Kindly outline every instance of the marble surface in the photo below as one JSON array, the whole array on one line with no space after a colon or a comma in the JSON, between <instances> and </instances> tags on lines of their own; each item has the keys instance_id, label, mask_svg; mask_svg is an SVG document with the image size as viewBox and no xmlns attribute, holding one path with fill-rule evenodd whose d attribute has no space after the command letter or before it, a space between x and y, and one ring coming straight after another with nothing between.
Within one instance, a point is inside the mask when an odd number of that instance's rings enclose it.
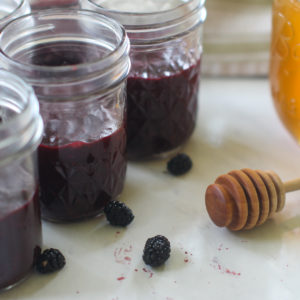
<instances>
[{"instance_id":1,"label":"marble surface","mask_svg":"<svg viewBox=\"0 0 300 300\"><path fill-rule=\"evenodd\" d=\"M59 224L43 223L44 247L57 247L66 255L67 264L63 271L50 275L34 274L19 286L0 295L1 300L23 299L96 300L102 299L106 300L188 300L247 299L282 300L300 298L299 280L300 224L300 191L288 194L286 208L262 226L249 232L234 233L212 224L205 210L204 195L207 186L219 175L234 169L247 167L255 169L271 169L277 172L283 181L300 177L300 148L284 129L273 108L267 80L203 79L201 85L201 92L199 121L195 133L183 150L190 155L194 163L193 169L184 176L176 178L166 173L166 160L129 164L125 190L120 198L132 208L136 216L134 221L126 230L109 226L103 217L76 224ZM154 270L144 265L141 257L146 238L162 233L168 237L172 246L171 257L163 267Z\"/></svg>"}]
</instances>

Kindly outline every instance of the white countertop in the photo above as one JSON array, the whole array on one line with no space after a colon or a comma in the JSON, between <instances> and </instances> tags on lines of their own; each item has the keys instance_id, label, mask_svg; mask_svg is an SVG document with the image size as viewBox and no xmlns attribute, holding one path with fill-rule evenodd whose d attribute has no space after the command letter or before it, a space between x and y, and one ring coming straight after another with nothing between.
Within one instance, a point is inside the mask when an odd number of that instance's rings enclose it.
<instances>
[{"instance_id":1,"label":"white countertop","mask_svg":"<svg viewBox=\"0 0 300 300\"><path fill-rule=\"evenodd\" d=\"M107 224L104 217L76 224L61 224L43 223L44 247L58 248L66 255L67 264L62 271L49 275L34 274L27 280L10 291L0 294L0 300L17 299L102 300L221 300L243 299L274 300L299 299L300 235L300 191L288 194L286 208L264 225L251 231L235 233L213 225L205 210L204 195L206 188L219 175L234 169L249 168L266 170L273 169L284 181L300 176L300 148L285 131L274 110L269 91L268 81L264 79L239 80L235 79L203 79L201 85L200 113L197 129L184 150L192 159L195 167L183 177L173 177L165 172L166 160L143 163L129 163L125 190L120 199L131 207L135 215L133 223L126 229L115 228ZM145 266L142 260L142 252L146 239L157 234L168 236L172 247L171 256L164 267L155 270Z\"/></svg>"}]
</instances>

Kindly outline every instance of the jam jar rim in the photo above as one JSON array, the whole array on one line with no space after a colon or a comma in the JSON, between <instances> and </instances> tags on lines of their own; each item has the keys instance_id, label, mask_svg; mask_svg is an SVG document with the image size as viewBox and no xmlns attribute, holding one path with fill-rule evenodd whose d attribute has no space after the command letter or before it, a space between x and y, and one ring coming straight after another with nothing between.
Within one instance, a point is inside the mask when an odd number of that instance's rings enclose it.
<instances>
[{"instance_id":1,"label":"jam jar rim","mask_svg":"<svg viewBox=\"0 0 300 300\"><path fill-rule=\"evenodd\" d=\"M95 4L94 0L81 0L81 7L85 9L92 10L105 15L116 20L124 26L130 41L131 48L135 48L140 46L159 45L169 41L178 39L186 35L200 27L206 19L207 14L205 6L205 0L189 0L183 4L177 6L171 9L160 12L137 13L107 9L106 8Z\"/></svg>"},{"instance_id":2,"label":"jam jar rim","mask_svg":"<svg viewBox=\"0 0 300 300\"><path fill-rule=\"evenodd\" d=\"M39 104L32 87L29 85L22 79L18 76L4 69L0 69L0 85L5 81L6 88L22 93L22 96L25 101L23 107L20 107L20 112L15 114L7 121L0 123L0 132L5 136L0 142L0 150L6 150L5 154L0 154L0 167L18 158L27 154L28 152L33 151L37 148L41 141L44 127L42 119L39 113ZM20 136L23 132L27 137L21 138Z\"/></svg>"},{"instance_id":3,"label":"jam jar rim","mask_svg":"<svg viewBox=\"0 0 300 300\"><path fill-rule=\"evenodd\" d=\"M38 71L55 72L59 72L74 71L74 66L76 66L76 72L86 68L90 66L95 66L95 64L100 64L107 61L115 56L114 62L116 63L122 56L125 51L127 47L129 52L129 43L127 35L124 27L113 19L95 12L83 9L59 9L55 8L53 9L47 9L40 11L33 12L20 17L12 21L7 24L2 28L2 33L6 30L11 26L27 18L37 16L43 17L67 14L72 15L79 14L79 13L92 15L97 16L101 18L109 24L114 25L114 29L120 28L120 34L121 38L118 43L112 51L100 59L94 61L71 65L61 66L46 66L24 63L18 61L12 58L0 47L0 53L3 58L8 61L14 66L24 69L33 69ZM3 37L3 33L0 36L0 44ZM105 67L109 68L113 65L110 64ZM105 68L100 69L105 71Z\"/></svg>"},{"instance_id":4,"label":"jam jar rim","mask_svg":"<svg viewBox=\"0 0 300 300\"><path fill-rule=\"evenodd\" d=\"M3 23L1 24L6 24L7 21L8 23L13 20L10 19L13 18L20 10L20 9L24 8L25 9L27 5L29 9L30 9L29 5L27 1L28 0L20 0L20 2L17 7L8 14L1 18L0 19L0 24ZM7 25L3 25L5 26Z\"/></svg>"},{"instance_id":5,"label":"jam jar rim","mask_svg":"<svg viewBox=\"0 0 300 300\"><path fill-rule=\"evenodd\" d=\"M178 22L178 20L187 16L186 14L181 14L180 16L172 18L163 18L168 14L173 13L180 10L188 5L193 4L193 8L188 11L190 12L196 9L199 10L205 9L205 4L206 0L189 0L178 5L170 9L165 10L161 11L147 12L137 12L121 11L114 9L109 9L102 6L96 3L95 4L95 0L81 0L81 3L87 3L89 9L94 8L98 9L102 13L106 12L121 23L126 29L132 29L140 30L144 28L152 28L164 26L164 25ZM125 24L116 16L127 17L125 18L138 17L143 21L142 24ZM144 20L146 20L153 16L156 17L160 17L164 20L160 22L150 23ZM205 17L203 21L204 23Z\"/></svg>"}]
</instances>

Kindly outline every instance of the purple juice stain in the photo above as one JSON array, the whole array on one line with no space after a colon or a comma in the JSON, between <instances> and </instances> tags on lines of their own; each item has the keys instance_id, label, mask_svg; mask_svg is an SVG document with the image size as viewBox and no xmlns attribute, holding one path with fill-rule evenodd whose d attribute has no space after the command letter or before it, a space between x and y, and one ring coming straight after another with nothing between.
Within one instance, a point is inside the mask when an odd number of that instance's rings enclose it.
<instances>
[{"instance_id":1,"label":"purple juice stain","mask_svg":"<svg viewBox=\"0 0 300 300\"><path fill-rule=\"evenodd\" d=\"M18 202L23 203L15 209L9 209L8 211L1 209L0 214L0 266L1 270L0 275L0 290L16 283L25 277L33 267L40 252L42 242L41 233L41 229L40 212L38 200L38 191L30 198L29 193L22 191ZM8 199L7 202L11 202L10 206L17 202L17 199Z\"/></svg>"},{"instance_id":2,"label":"purple juice stain","mask_svg":"<svg viewBox=\"0 0 300 300\"><path fill-rule=\"evenodd\" d=\"M200 76L200 59L197 63L182 71L176 73L169 76L154 78L129 77L127 83L128 121L128 135L127 150L129 159L141 159L146 158L175 149L186 141L191 135L195 127L197 112L198 95Z\"/></svg>"}]
</instances>

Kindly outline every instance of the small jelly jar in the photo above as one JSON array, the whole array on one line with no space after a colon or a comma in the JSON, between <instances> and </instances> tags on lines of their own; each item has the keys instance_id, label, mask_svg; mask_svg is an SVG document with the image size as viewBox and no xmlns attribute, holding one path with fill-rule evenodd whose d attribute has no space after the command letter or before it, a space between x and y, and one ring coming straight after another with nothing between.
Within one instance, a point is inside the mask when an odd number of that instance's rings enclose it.
<instances>
[{"instance_id":1,"label":"small jelly jar","mask_svg":"<svg viewBox=\"0 0 300 300\"><path fill-rule=\"evenodd\" d=\"M206 11L204 5L204 0L170 0L166 1L154 0L137 0L80 0L83 8L100 12L119 21L126 29L131 45L130 55L132 66L128 79L127 92L128 114L128 139L127 150L129 159L148 159L156 156L161 157L169 155L177 150L191 135L195 127L198 105L198 97L200 74L200 63L202 51L202 25L206 17Z\"/></svg>"},{"instance_id":2,"label":"small jelly jar","mask_svg":"<svg viewBox=\"0 0 300 300\"><path fill-rule=\"evenodd\" d=\"M37 149L42 137L43 125L39 110L38 102L31 87L18 77L4 70L0 70L0 264L1 268L0 277L0 291L10 288L25 278L26 278L34 266L36 258L40 251L42 240L41 231L40 208L38 199L37 170Z\"/></svg>"},{"instance_id":3,"label":"small jelly jar","mask_svg":"<svg viewBox=\"0 0 300 300\"><path fill-rule=\"evenodd\" d=\"M130 68L129 51L129 41L123 28L115 21L97 13L87 11L58 9L60 10L44 10L17 19L4 28L0 40L0 63L7 69L21 76L32 85L39 101L41 113L45 126L42 142L38 150L40 185L40 199L43 218L54 221L73 221L94 216L102 212L105 205L108 201L117 197L122 192L126 171L126 133L125 129L126 89L126 79Z\"/></svg>"},{"instance_id":4,"label":"small jelly jar","mask_svg":"<svg viewBox=\"0 0 300 300\"><path fill-rule=\"evenodd\" d=\"M0 3L0 30L5 25L11 21L21 16L29 13L30 11L30 6L28 0L1 0Z\"/></svg>"}]
</instances>

